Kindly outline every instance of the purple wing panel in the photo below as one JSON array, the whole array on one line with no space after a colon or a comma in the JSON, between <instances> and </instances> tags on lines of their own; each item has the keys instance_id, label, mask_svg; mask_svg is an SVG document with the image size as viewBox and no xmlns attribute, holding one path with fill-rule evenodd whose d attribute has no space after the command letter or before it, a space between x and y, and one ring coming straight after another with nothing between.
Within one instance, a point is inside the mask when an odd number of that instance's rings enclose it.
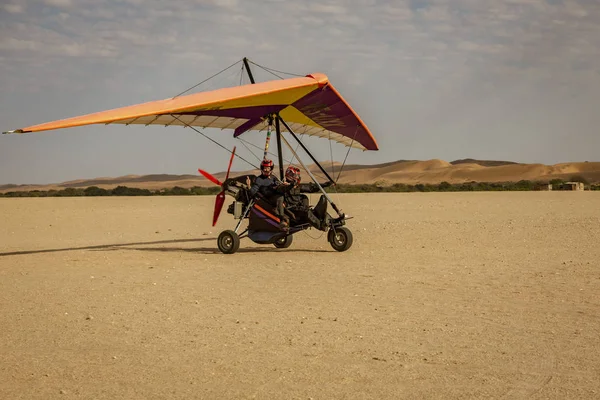
<instances>
[{"instance_id":1,"label":"purple wing panel","mask_svg":"<svg viewBox=\"0 0 600 400\"><path fill-rule=\"evenodd\" d=\"M342 135L360 143L368 150L377 150L378 148L376 141L369 130L363 122L331 84L327 85L312 92L292 104L300 112L325 129Z\"/></svg>"}]
</instances>

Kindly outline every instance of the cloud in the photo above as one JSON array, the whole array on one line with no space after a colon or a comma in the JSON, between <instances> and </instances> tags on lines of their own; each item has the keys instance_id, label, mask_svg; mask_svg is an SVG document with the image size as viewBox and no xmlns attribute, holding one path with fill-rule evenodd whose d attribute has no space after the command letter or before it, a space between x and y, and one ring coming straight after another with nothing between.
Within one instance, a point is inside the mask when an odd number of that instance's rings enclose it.
<instances>
[{"instance_id":1,"label":"cloud","mask_svg":"<svg viewBox=\"0 0 600 400\"><path fill-rule=\"evenodd\" d=\"M595 22L600 16L599 5L589 2L562 2L542 0L499 0L491 3L473 0L414 0L407 4L391 1L371 0L369 4L359 1L301 2L269 2L268 11L238 0L176 0L166 3L156 0L122 0L118 2L55 0L44 0L43 4L59 8L52 11L33 1L4 5L4 9L15 14L28 7L29 12L16 19L6 19L0 27L0 50L17 60L48 59L59 57L114 60L151 67L157 57L168 63L172 60L231 59L230 54L247 54L248 50L269 56L275 51L285 51L292 42L296 49L288 60L326 60L337 65L341 59L352 55L373 61L363 68L376 71L387 63L401 60L404 66L398 69L399 77L411 74L425 63L436 63L422 69L421 82L441 78L451 68L460 69L464 74L477 73L487 66L501 77L506 70L532 71L538 68L568 68L573 64L585 70L594 66L586 60L600 55L598 27Z\"/></svg>"},{"instance_id":2,"label":"cloud","mask_svg":"<svg viewBox=\"0 0 600 400\"><path fill-rule=\"evenodd\" d=\"M312 4L307 6L307 10L319 14L329 14L338 15L347 13L347 8L339 4L327 4L318 3Z\"/></svg>"},{"instance_id":3,"label":"cloud","mask_svg":"<svg viewBox=\"0 0 600 400\"><path fill-rule=\"evenodd\" d=\"M72 0L42 0L43 3L50 6L60 7L64 7L67 8L73 6L74 4Z\"/></svg>"},{"instance_id":4,"label":"cloud","mask_svg":"<svg viewBox=\"0 0 600 400\"><path fill-rule=\"evenodd\" d=\"M24 6L21 4L14 4L8 3L10 4L6 4L2 5L2 8L7 12L13 14L23 13L25 10Z\"/></svg>"}]
</instances>

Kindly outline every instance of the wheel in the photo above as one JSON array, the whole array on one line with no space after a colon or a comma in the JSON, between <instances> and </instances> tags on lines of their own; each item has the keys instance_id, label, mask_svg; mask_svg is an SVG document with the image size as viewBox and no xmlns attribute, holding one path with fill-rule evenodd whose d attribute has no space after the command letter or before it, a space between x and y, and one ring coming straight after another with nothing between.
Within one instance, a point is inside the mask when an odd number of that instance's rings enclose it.
<instances>
[{"instance_id":1,"label":"wheel","mask_svg":"<svg viewBox=\"0 0 600 400\"><path fill-rule=\"evenodd\" d=\"M218 238L217 244L220 251L225 254L232 254L236 252L239 248L240 244L240 239L236 232L229 230L221 232Z\"/></svg>"},{"instance_id":2,"label":"wheel","mask_svg":"<svg viewBox=\"0 0 600 400\"><path fill-rule=\"evenodd\" d=\"M293 241L293 237L292 235L288 235L274 242L274 246L278 248L286 248L290 247Z\"/></svg>"},{"instance_id":3,"label":"wheel","mask_svg":"<svg viewBox=\"0 0 600 400\"><path fill-rule=\"evenodd\" d=\"M353 237L351 232L348 228L344 227L340 227L333 229L329 230L328 235L328 240L334 250L341 252L348 250L351 246L353 242Z\"/></svg>"}]
</instances>

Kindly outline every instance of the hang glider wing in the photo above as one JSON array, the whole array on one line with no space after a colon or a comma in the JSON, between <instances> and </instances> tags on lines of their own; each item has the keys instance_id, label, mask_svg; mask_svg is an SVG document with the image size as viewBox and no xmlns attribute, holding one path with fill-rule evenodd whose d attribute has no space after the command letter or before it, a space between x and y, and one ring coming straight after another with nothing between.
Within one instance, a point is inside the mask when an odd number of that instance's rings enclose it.
<instances>
[{"instance_id":1,"label":"hang glider wing","mask_svg":"<svg viewBox=\"0 0 600 400\"><path fill-rule=\"evenodd\" d=\"M294 132L334 140L345 145L365 150L378 150L377 143L366 125L330 83L326 75L317 73L304 77L279 80L226 88L129 106L27 127L4 133L20 133L35 132L96 124L176 125L209 128L232 129L235 137L249 130L264 130L267 126L266 115L278 112ZM281 125L282 132L287 130Z\"/></svg>"}]
</instances>

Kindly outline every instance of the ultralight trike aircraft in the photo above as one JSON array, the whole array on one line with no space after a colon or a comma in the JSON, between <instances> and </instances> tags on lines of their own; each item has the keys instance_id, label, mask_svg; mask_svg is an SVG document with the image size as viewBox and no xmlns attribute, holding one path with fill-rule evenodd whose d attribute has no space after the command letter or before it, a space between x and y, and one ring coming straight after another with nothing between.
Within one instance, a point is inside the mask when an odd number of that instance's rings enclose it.
<instances>
[{"instance_id":1,"label":"ultralight trike aircraft","mask_svg":"<svg viewBox=\"0 0 600 400\"><path fill-rule=\"evenodd\" d=\"M248 131L267 131L263 159L267 159L270 139L274 128L280 181L284 181L284 164L282 144L286 145L313 182L313 188L322 193L315 207L309 206L304 214L291 213L289 228L281 228L278 217L274 215L274 205L265 198L251 195L246 181L256 177L246 175L230 178L229 174L235 153L234 146L225 178L223 182L200 168L199 173L222 188L216 199L213 220L215 227L227 194L235 199L227 211L239 220L234 229L221 232L217 240L218 249L225 254L235 253L239 248L241 239L247 237L257 244L271 244L278 248L286 248L290 246L295 233L314 227L327 232L327 240L336 251L344 251L350 248L353 240L352 233L345 225L349 217L340 210L309 169L302 161L283 134L287 132L298 143L327 179L327 185L335 184L334 180L315 158L296 134L315 136L338 142L350 148L358 148L362 150L379 150L376 141L365 124L329 81L326 75L319 73L298 77L256 83L249 66L250 61L246 57L235 64L242 62L252 83L139 104L31 126L2 133L26 133L96 124L111 124L176 125L188 127L206 136L195 127L228 129L233 131L234 139ZM334 217L327 212L328 203L338 216ZM248 227L240 233L242 222L248 219Z\"/></svg>"}]
</instances>

